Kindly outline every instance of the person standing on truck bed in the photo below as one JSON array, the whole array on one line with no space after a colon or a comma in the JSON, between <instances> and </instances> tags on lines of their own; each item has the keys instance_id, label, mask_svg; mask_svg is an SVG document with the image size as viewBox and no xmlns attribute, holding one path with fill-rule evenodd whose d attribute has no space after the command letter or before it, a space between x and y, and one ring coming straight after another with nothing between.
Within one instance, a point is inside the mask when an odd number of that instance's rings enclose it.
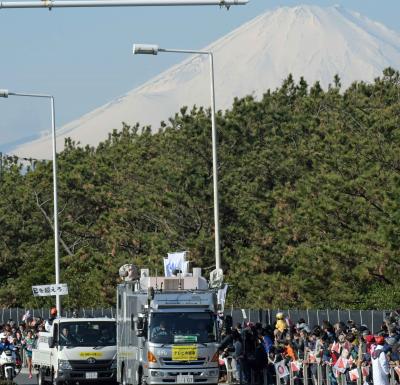
<instances>
[{"instance_id":1,"label":"person standing on truck bed","mask_svg":"<svg viewBox=\"0 0 400 385\"><path fill-rule=\"evenodd\" d=\"M45 330L48 332L50 332L52 327L53 322L57 317L57 308L53 307L52 307L50 311L50 317L48 319L45 324Z\"/></svg>"}]
</instances>

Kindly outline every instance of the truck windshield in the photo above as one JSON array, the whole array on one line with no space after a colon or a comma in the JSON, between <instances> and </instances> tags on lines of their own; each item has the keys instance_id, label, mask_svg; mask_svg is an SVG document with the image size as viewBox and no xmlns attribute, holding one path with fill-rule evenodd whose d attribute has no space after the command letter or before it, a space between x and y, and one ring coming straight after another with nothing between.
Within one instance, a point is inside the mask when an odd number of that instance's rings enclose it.
<instances>
[{"instance_id":1,"label":"truck windshield","mask_svg":"<svg viewBox=\"0 0 400 385\"><path fill-rule=\"evenodd\" d=\"M150 321L149 332L150 342L169 344L199 343L216 342L216 327L214 317L212 313L204 312L202 313L152 313Z\"/></svg>"},{"instance_id":2,"label":"truck windshield","mask_svg":"<svg viewBox=\"0 0 400 385\"><path fill-rule=\"evenodd\" d=\"M59 332L59 345L62 346L76 347L93 346L109 346L116 345L116 326L115 322L105 321L78 321L76 322L66 322L60 323Z\"/></svg>"}]
</instances>

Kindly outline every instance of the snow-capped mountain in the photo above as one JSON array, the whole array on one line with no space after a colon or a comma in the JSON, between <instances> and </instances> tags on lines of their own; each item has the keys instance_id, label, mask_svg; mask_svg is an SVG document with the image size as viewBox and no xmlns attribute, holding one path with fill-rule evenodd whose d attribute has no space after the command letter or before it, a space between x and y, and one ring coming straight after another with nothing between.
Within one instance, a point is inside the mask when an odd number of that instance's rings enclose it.
<instances>
[{"instance_id":1,"label":"snow-capped mountain","mask_svg":"<svg viewBox=\"0 0 400 385\"><path fill-rule=\"evenodd\" d=\"M356 80L371 81L382 73L383 69L389 66L400 68L400 34L357 13L346 10L339 6L324 8L316 6L282 7L263 14L218 40L204 49L214 52L216 109L229 108L235 96L240 97L250 94L261 96L267 89L276 88L291 72L297 80L302 75L310 83L319 80L324 88L331 84L335 74L339 74L344 88ZM161 74L143 85L66 125L58 133L58 150L62 149L64 138L69 137L83 145L95 145L106 138L108 133L121 127L123 122L131 124L138 122L143 125L151 124L154 130L158 130L161 120L167 120L184 106L201 105L210 106L209 63L207 55L191 57ZM49 158L51 149L50 136L17 147L13 152L18 155L39 158Z\"/></svg>"}]
</instances>

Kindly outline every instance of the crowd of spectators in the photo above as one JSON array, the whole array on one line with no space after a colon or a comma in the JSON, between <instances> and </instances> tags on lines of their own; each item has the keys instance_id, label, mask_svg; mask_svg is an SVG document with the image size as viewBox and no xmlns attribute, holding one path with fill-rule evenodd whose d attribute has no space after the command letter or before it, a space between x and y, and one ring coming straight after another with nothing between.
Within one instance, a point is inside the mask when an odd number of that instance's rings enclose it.
<instances>
[{"instance_id":1,"label":"crowd of spectators","mask_svg":"<svg viewBox=\"0 0 400 385\"><path fill-rule=\"evenodd\" d=\"M318 385L323 383L333 385L352 382L360 384L389 385L390 380L392 384L399 383L400 367L400 311L389 313L383 324L374 333L365 325L358 325L350 319L347 323L341 322L333 324L325 320L321 325L309 326L303 318L296 323L279 312L273 325L263 325L259 323L244 322L233 325L231 317L225 316L222 321L222 339L220 347L220 364L223 373L230 374L220 379L239 383L276 384L292 384L301 385L308 384Z\"/></svg>"},{"instance_id":2,"label":"crowd of spectators","mask_svg":"<svg viewBox=\"0 0 400 385\"><path fill-rule=\"evenodd\" d=\"M11 319L2 325L0 325L0 353L5 349L11 349L15 354L16 364L19 371L22 366L28 367L29 378L32 378L32 350L39 333L39 332L49 330L49 325L57 316L57 312L55 308L50 309L50 317L46 320L40 317L33 317L29 311L26 312L21 321L17 322Z\"/></svg>"},{"instance_id":3,"label":"crowd of spectators","mask_svg":"<svg viewBox=\"0 0 400 385\"><path fill-rule=\"evenodd\" d=\"M232 318L228 315L221 318L220 366L222 375L221 380L246 384L281 385L341 385L352 382L363 385L379 385L400 384L400 311L390 313L378 330L372 331L365 325L358 325L351 320L332 324L324 319L321 325L309 326L303 318L296 323L281 313L277 313L275 322L271 325L247 322L232 324ZM27 312L19 323L11 320L0 326L0 352L9 346L15 348L18 366L26 365L29 370L29 376L32 378L31 351L39 332L48 330L51 323L57 316L56 309L52 309L49 320L45 320L39 317L33 317Z\"/></svg>"}]
</instances>

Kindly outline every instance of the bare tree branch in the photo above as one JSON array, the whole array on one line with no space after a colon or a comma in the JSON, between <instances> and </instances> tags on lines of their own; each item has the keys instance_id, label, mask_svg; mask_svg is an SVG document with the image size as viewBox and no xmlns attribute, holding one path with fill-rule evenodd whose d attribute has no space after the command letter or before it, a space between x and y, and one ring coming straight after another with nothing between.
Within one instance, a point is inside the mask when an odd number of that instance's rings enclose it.
<instances>
[{"instance_id":1,"label":"bare tree branch","mask_svg":"<svg viewBox=\"0 0 400 385\"><path fill-rule=\"evenodd\" d=\"M35 199L36 197L36 202L37 206L42 213L43 215L54 232L54 227L53 222L48 215L42 206L46 202L40 203L39 201L39 197L36 191L34 191ZM61 244L68 255L73 256L73 254L69 247L68 247L60 236L59 239Z\"/></svg>"}]
</instances>

